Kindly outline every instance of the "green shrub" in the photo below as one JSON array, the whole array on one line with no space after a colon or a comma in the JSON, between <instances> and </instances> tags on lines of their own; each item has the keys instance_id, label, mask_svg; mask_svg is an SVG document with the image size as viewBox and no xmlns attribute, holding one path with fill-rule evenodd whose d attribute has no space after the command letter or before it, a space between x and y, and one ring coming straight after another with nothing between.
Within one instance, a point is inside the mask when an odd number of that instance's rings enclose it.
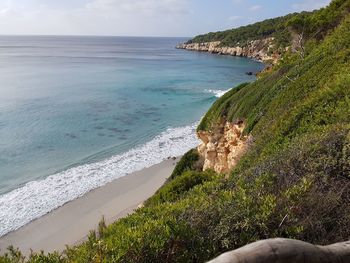
<instances>
[{"instance_id":1,"label":"green shrub","mask_svg":"<svg viewBox=\"0 0 350 263\"><path fill-rule=\"evenodd\" d=\"M212 180L216 178L216 174L212 171L201 172L185 171L180 175L175 178L165 185L153 196L145 203L147 206L152 205L158 204L166 202L173 202L179 199L184 196L184 194L194 187L194 186L203 184L204 182Z\"/></svg>"},{"instance_id":2,"label":"green shrub","mask_svg":"<svg viewBox=\"0 0 350 263\"><path fill-rule=\"evenodd\" d=\"M199 170L201 169L201 165L200 160L198 153L196 149L191 149L191 150L184 154L184 156L182 156L180 160L176 165L174 170L171 175L169 179L171 180L182 174L184 172L188 170Z\"/></svg>"}]
</instances>

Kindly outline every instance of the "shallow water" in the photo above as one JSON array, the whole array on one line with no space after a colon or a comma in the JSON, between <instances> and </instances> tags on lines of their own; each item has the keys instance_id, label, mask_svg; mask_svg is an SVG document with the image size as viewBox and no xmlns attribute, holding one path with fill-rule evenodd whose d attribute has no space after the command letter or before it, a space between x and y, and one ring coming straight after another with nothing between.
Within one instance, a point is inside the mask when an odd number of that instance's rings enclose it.
<instances>
[{"instance_id":1,"label":"shallow water","mask_svg":"<svg viewBox=\"0 0 350 263\"><path fill-rule=\"evenodd\" d=\"M242 82L254 80L253 76L247 76L245 72L262 70L262 64L247 59L214 55L173 49L176 44L186 40L179 38L78 37L30 37L0 36L0 236L105 183L131 172L159 162L167 157L182 154L197 143L194 133L195 124L215 100L225 91Z\"/></svg>"}]
</instances>

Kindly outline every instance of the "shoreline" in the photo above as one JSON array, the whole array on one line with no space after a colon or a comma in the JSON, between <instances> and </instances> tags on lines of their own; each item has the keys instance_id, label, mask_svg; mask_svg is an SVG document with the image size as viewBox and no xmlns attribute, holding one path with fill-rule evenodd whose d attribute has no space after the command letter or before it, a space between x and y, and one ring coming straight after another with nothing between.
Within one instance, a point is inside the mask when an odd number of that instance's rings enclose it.
<instances>
[{"instance_id":1,"label":"shoreline","mask_svg":"<svg viewBox=\"0 0 350 263\"><path fill-rule=\"evenodd\" d=\"M238 46L234 47L226 46L222 46L220 41L205 42L195 43L197 42L191 43L186 42L178 44L175 48L190 51L202 52L207 53L213 54L230 56L237 57L244 57L266 65L268 65L272 60L272 64L276 64L279 58L276 54L268 55L269 47L274 38L265 38L267 39L254 40L244 46Z\"/></svg>"},{"instance_id":2,"label":"shoreline","mask_svg":"<svg viewBox=\"0 0 350 263\"><path fill-rule=\"evenodd\" d=\"M63 251L66 245L76 245L86 240L90 230L96 229L103 215L107 224L111 224L118 219L126 216L132 213L141 204L155 193L165 182L170 176L179 158L165 160L160 163L133 173L124 176L91 191L79 198L75 199L39 218L16 230L11 232L0 238L0 254L6 252L7 247L11 245L21 250L24 255L30 255L30 248L35 252L39 252L43 249L46 253L56 251Z\"/></svg>"},{"instance_id":3,"label":"shoreline","mask_svg":"<svg viewBox=\"0 0 350 263\"><path fill-rule=\"evenodd\" d=\"M172 128L168 128L145 143L130 149L123 153L114 155L103 160L98 160L84 164L80 164L38 180L31 181L16 189L0 196L0 236L3 236L12 231L14 231L36 219L41 217L54 210L84 195L92 190L100 187L116 179L159 163L163 160L170 156L181 156L190 149L195 147L199 144L195 134L195 124L185 126Z\"/></svg>"}]
</instances>

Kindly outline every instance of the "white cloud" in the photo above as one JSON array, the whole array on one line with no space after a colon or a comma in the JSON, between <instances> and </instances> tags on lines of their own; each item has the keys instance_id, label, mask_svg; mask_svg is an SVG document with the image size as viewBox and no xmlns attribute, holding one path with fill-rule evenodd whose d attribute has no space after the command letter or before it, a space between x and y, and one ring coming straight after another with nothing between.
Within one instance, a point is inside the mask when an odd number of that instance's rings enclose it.
<instances>
[{"instance_id":1,"label":"white cloud","mask_svg":"<svg viewBox=\"0 0 350 263\"><path fill-rule=\"evenodd\" d=\"M306 11L318 9L325 6L331 2L331 0L305 0L302 2L296 3L292 5L292 8L297 11Z\"/></svg>"},{"instance_id":2,"label":"white cloud","mask_svg":"<svg viewBox=\"0 0 350 263\"><path fill-rule=\"evenodd\" d=\"M2 15L6 14L12 10L8 7L4 7L6 8L1 8L0 11L0 15Z\"/></svg>"},{"instance_id":3,"label":"white cloud","mask_svg":"<svg viewBox=\"0 0 350 263\"><path fill-rule=\"evenodd\" d=\"M57 34L112 35L171 36L188 36L209 31L214 31L240 25L244 22L254 22L260 18L258 14L259 10L265 10L272 4L262 1L249 5L248 0L228 0L222 1L222 8L211 8L215 3L211 1L187 0L0 0L0 34ZM294 0L295 5L289 7L292 11L309 10L326 5L331 0ZM273 16L278 16L278 10L274 10Z\"/></svg>"},{"instance_id":4,"label":"white cloud","mask_svg":"<svg viewBox=\"0 0 350 263\"><path fill-rule=\"evenodd\" d=\"M56 8L49 5L35 5L23 7L21 4L12 4L11 0L8 0L6 4L0 0L0 34L76 34L99 35L162 35L166 36L173 35L181 35L185 27L184 22L190 11L188 6L189 0L94 0L86 1L85 4L72 8Z\"/></svg>"},{"instance_id":5,"label":"white cloud","mask_svg":"<svg viewBox=\"0 0 350 263\"><path fill-rule=\"evenodd\" d=\"M0 15L4 15L12 11L13 7L12 6L12 2L11 0L7 0L7 1L0 2Z\"/></svg>"},{"instance_id":6,"label":"white cloud","mask_svg":"<svg viewBox=\"0 0 350 263\"><path fill-rule=\"evenodd\" d=\"M257 11L262 9L262 6L260 5L256 5L252 6L248 9L251 11Z\"/></svg>"},{"instance_id":7,"label":"white cloud","mask_svg":"<svg viewBox=\"0 0 350 263\"><path fill-rule=\"evenodd\" d=\"M94 0L86 5L86 8L90 10L109 11L123 13L125 12L130 13L137 13L145 15L158 15L181 14L189 12L188 4L188 0Z\"/></svg>"}]
</instances>

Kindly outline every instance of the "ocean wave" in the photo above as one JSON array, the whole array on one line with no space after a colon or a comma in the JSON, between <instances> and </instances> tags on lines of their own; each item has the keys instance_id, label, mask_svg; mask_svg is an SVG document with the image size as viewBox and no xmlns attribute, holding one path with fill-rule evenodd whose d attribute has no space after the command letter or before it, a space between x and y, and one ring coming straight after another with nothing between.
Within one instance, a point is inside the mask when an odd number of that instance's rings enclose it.
<instances>
[{"instance_id":1,"label":"ocean wave","mask_svg":"<svg viewBox=\"0 0 350 263\"><path fill-rule=\"evenodd\" d=\"M219 98L221 97L226 93L232 89L224 90L215 90L207 89L205 90L207 93L211 93L215 95L215 97Z\"/></svg>"},{"instance_id":2,"label":"ocean wave","mask_svg":"<svg viewBox=\"0 0 350 263\"><path fill-rule=\"evenodd\" d=\"M197 123L193 125L168 129L150 141L142 145L132 149L122 154L116 155L108 159L99 162L87 164L71 168L65 171L49 176L42 180L29 182L22 187L0 196L0 237L23 226L31 221L40 217L72 200L73 200L96 188L100 187L113 180L158 163L170 156L178 156L183 154L190 149L199 144L195 134L195 130Z\"/></svg>"}]
</instances>

